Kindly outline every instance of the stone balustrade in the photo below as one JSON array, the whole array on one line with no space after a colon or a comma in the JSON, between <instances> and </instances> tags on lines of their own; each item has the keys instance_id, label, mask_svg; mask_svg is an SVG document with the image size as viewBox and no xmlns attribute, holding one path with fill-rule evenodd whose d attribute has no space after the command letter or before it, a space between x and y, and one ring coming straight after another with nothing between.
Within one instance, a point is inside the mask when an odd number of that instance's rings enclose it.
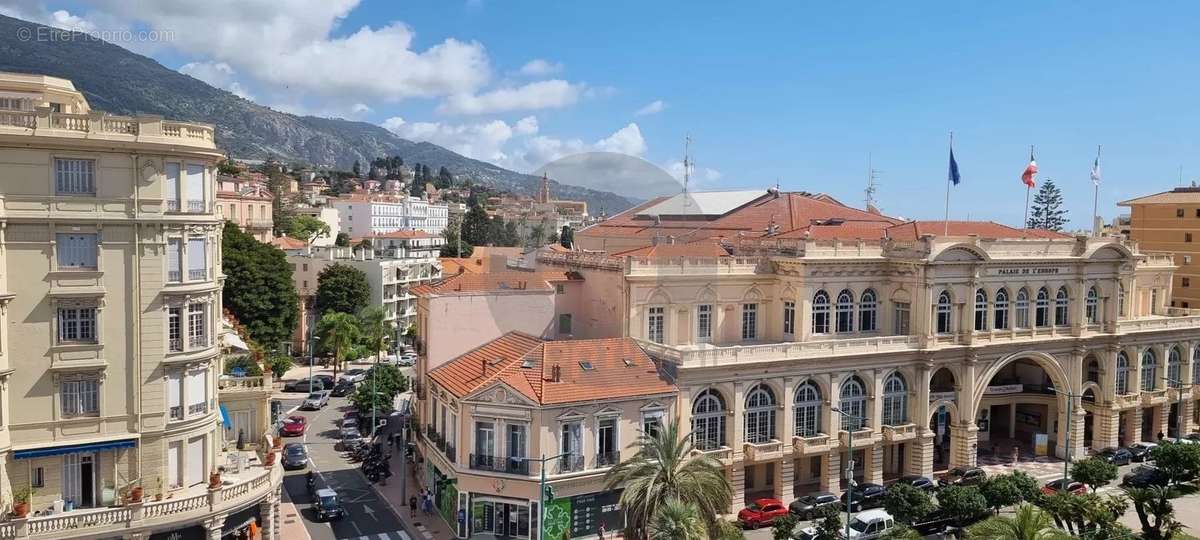
<instances>
[{"instance_id":1,"label":"stone balustrade","mask_svg":"<svg viewBox=\"0 0 1200 540\"><path fill-rule=\"evenodd\" d=\"M130 117L110 115L102 112L92 112L85 114L76 114L53 112L47 107L33 111L5 111L0 114L0 133L8 133L19 130L25 134L37 136L53 136L95 138L143 143L164 143L215 149L213 125L168 121L156 116L146 116Z\"/></svg>"}]
</instances>

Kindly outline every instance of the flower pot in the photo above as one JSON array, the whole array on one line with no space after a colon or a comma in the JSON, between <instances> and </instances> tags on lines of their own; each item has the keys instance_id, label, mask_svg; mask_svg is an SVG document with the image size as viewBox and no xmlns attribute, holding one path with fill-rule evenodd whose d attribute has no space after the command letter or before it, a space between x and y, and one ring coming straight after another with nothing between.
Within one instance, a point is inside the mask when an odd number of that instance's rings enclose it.
<instances>
[{"instance_id":1,"label":"flower pot","mask_svg":"<svg viewBox=\"0 0 1200 540\"><path fill-rule=\"evenodd\" d=\"M16 518L24 518L28 515L29 507L29 502L18 502L13 504L13 513Z\"/></svg>"},{"instance_id":2,"label":"flower pot","mask_svg":"<svg viewBox=\"0 0 1200 540\"><path fill-rule=\"evenodd\" d=\"M266 453L265 460L265 465L268 467L272 467L275 463L276 455L274 451Z\"/></svg>"},{"instance_id":3,"label":"flower pot","mask_svg":"<svg viewBox=\"0 0 1200 540\"><path fill-rule=\"evenodd\" d=\"M214 472L210 474L209 489L218 489L222 486L221 474L218 472Z\"/></svg>"},{"instance_id":4,"label":"flower pot","mask_svg":"<svg viewBox=\"0 0 1200 540\"><path fill-rule=\"evenodd\" d=\"M282 442L282 438L278 436L274 436L272 439L272 444L273 448L277 450L282 448L283 444Z\"/></svg>"},{"instance_id":5,"label":"flower pot","mask_svg":"<svg viewBox=\"0 0 1200 540\"><path fill-rule=\"evenodd\" d=\"M131 502L136 503L142 502L144 494L144 489L140 486L135 486L131 491Z\"/></svg>"}]
</instances>

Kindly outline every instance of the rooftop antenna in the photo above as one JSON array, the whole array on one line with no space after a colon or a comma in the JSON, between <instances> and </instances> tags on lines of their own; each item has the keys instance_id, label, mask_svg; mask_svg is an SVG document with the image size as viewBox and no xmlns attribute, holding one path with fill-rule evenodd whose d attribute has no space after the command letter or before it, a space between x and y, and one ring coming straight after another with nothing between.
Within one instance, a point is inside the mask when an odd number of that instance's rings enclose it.
<instances>
[{"instance_id":1,"label":"rooftop antenna","mask_svg":"<svg viewBox=\"0 0 1200 540\"><path fill-rule=\"evenodd\" d=\"M690 177L690 169L694 164L691 160L689 155L691 138L690 135L685 136L685 148L683 164L684 181L683 186L683 206L685 209L689 207L688 192Z\"/></svg>"},{"instance_id":2,"label":"rooftop antenna","mask_svg":"<svg viewBox=\"0 0 1200 540\"><path fill-rule=\"evenodd\" d=\"M877 184L878 176L880 171L873 168L873 161L872 154L868 153L868 181L867 186L864 191L865 195L865 203L868 210L874 207L876 202L875 198L875 194L877 191Z\"/></svg>"}]
</instances>

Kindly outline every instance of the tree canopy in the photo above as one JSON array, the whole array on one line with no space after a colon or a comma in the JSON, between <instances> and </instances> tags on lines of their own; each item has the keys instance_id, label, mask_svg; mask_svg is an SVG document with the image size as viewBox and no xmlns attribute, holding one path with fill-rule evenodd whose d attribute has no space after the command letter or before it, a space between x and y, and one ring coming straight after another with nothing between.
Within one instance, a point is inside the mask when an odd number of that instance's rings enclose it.
<instances>
[{"instance_id":1,"label":"tree canopy","mask_svg":"<svg viewBox=\"0 0 1200 540\"><path fill-rule=\"evenodd\" d=\"M884 508L899 522L910 525L931 512L935 507L931 496L923 490L909 484L901 483L895 483L888 488L884 501Z\"/></svg>"},{"instance_id":2,"label":"tree canopy","mask_svg":"<svg viewBox=\"0 0 1200 540\"><path fill-rule=\"evenodd\" d=\"M283 251L271 245L260 242L228 221L223 229L222 268L227 278L224 283L223 295L223 307L231 312L245 327L251 339L269 350L277 348L280 343L290 340L299 312L298 299L292 280L292 271Z\"/></svg>"},{"instance_id":3,"label":"tree canopy","mask_svg":"<svg viewBox=\"0 0 1200 540\"><path fill-rule=\"evenodd\" d=\"M329 235L330 231L329 225L314 216L306 215L295 215L291 220L289 228L287 232L288 236L310 242L320 237Z\"/></svg>"},{"instance_id":4,"label":"tree canopy","mask_svg":"<svg viewBox=\"0 0 1200 540\"><path fill-rule=\"evenodd\" d=\"M327 267L318 274L318 286L315 300L317 312L340 312L350 314L357 313L367 306L370 295L370 287L365 273L349 265L338 263Z\"/></svg>"},{"instance_id":5,"label":"tree canopy","mask_svg":"<svg viewBox=\"0 0 1200 540\"><path fill-rule=\"evenodd\" d=\"M1034 197L1033 203L1030 212L1028 228L1043 229L1055 231L1061 231L1067 222L1067 211L1062 208L1063 198L1061 191L1051 179L1046 179Z\"/></svg>"},{"instance_id":6,"label":"tree canopy","mask_svg":"<svg viewBox=\"0 0 1200 540\"><path fill-rule=\"evenodd\" d=\"M1116 479L1118 475L1118 466L1096 456L1092 456L1074 463L1071 467L1071 477L1085 484L1095 493L1097 489Z\"/></svg>"}]
</instances>

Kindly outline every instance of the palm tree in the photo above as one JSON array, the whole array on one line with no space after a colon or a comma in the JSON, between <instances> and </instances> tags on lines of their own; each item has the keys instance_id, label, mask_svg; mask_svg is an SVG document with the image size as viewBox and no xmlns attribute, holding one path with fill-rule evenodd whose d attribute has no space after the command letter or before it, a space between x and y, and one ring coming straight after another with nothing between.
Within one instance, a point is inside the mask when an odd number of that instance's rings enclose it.
<instances>
[{"instance_id":1,"label":"palm tree","mask_svg":"<svg viewBox=\"0 0 1200 540\"><path fill-rule=\"evenodd\" d=\"M648 535L650 540L708 540L708 535L695 505L672 498L665 501L659 508L648 527Z\"/></svg>"},{"instance_id":2,"label":"palm tree","mask_svg":"<svg viewBox=\"0 0 1200 540\"><path fill-rule=\"evenodd\" d=\"M1148 540L1158 540L1171 537L1181 529L1182 525L1173 517L1173 506L1169 499L1171 493L1165 488L1156 486L1149 488L1128 488L1124 489L1135 509L1142 527L1142 537Z\"/></svg>"},{"instance_id":3,"label":"palm tree","mask_svg":"<svg viewBox=\"0 0 1200 540\"><path fill-rule=\"evenodd\" d=\"M338 312L330 312L323 315L318 325L318 330L324 346L333 350L334 354L334 370L333 375L336 380L340 365L344 362L346 353L354 346L359 337L359 329L358 320L350 314Z\"/></svg>"},{"instance_id":4,"label":"palm tree","mask_svg":"<svg viewBox=\"0 0 1200 540\"><path fill-rule=\"evenodd\" d=\"M373 350L373 355L377 359L394 332L395 323L387 319L386 310L381 306L376 305L367 307L360 311L359 316L361 324L361 333Z\"/></svg>"},{"instance_id":5,"label":"palm tree","mask_svg":"<svg viewBox=\"0 0 1200 540\"><path fill-rule=\"evenodd\" d=\"M611 490L623 487L620 504L627 512L627 538L644 538L650 524L666 502L671 499L695 506L705 527L712 530L718 515L726 513L731 503L731 487L720 462L710 456L694 451L691 434L681 436L678 421L673 421L652 433L643 432L635 444L638 449L635 455L613 467L606 475L606 489Z\"/></svg>"},{"instance_id":6,"label":"palm tree","mask_svg":"<svg viewBox=\"0 0 1200 540\"><path fill-rule=\"evenodd\" d=\"M1019 506L1012 517L1004 516L993 516L982 522L972 526L968 530L968 537L973 539L992 540L1062 540L1073 538L1073 536L1055 527L1051 516L1046 512L1030 504L1024 503Z\"/></svg>"}]
</instances>

